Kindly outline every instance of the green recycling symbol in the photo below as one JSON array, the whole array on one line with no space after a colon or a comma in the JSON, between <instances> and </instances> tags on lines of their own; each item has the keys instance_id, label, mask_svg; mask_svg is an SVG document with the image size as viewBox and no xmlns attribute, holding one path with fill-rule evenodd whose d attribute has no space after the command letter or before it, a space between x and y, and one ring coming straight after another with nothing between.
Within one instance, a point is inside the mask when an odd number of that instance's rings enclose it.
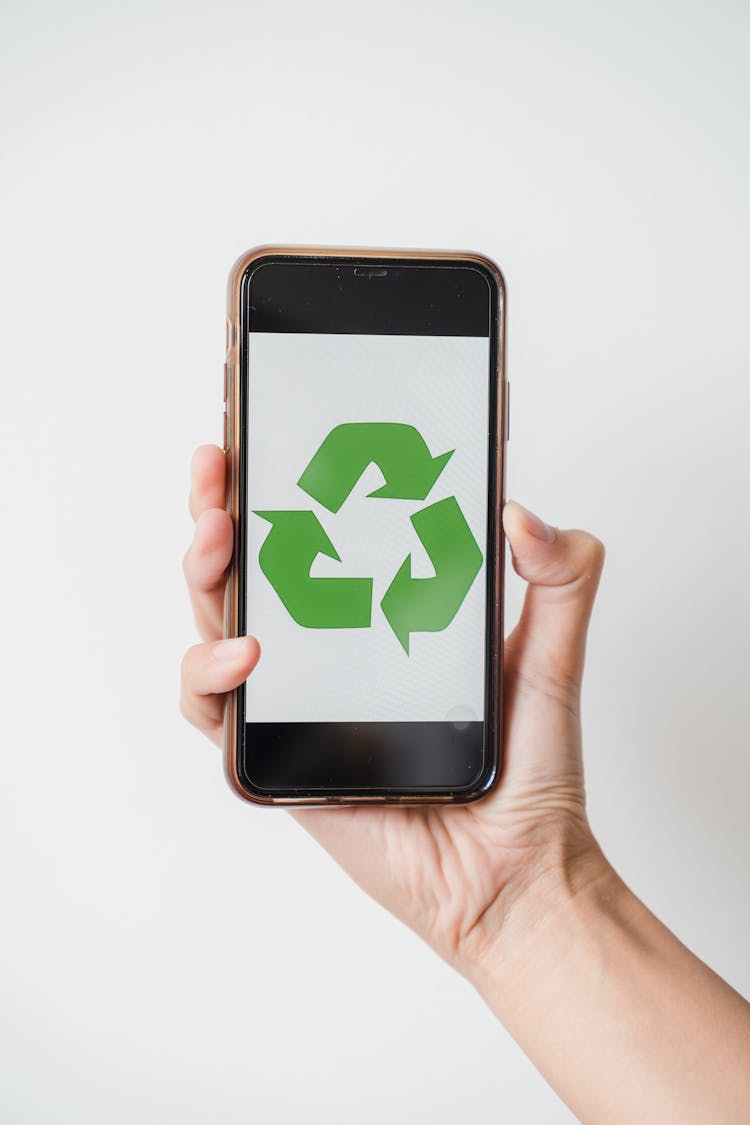
<instances>
[{"instance_id":1,"label":"green recycling symbol","mask_svg":"<svg viewBox=\"0 0 750 1125\"><path fill-rule=\"evenodd\" d=\"M330 431L298 480L298 487L332 513L338 512L371 461L382 471L386 484L370 493L369 497L425 500L455 450L433 458L418 429L406 423L342 423ZM340 562L340 556L314 512L310 510L255 511L272 525L259 551L259 566L294 621L306 628L366 628L372 624L372 578L311 578L310 569L319 552ZM453 621L481 566L483 556L454 495L426 506L412 515L410 520L435 570L435 577L413 578L411 571L411 555L407 555L381 600L380 607L407 655L410 633L443 630Z\"/></svg>"}]
</instances>

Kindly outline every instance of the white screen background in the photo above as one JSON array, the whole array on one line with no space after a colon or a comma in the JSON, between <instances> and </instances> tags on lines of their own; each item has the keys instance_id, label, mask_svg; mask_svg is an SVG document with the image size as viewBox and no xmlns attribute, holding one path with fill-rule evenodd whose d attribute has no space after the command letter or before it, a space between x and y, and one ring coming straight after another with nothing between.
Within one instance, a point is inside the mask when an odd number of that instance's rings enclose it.
<instances>
[{"instance_id":1,"label":"white screen background","mask_svg":"<svg viewBox=\"0 0 750 1125\"><path fill-rule=\"evenodd\" d=\"M485 560L455 618L443 632L411 634L409 656L404 652L381 610L380 601L406 555L411 553L413 577L429 577L435 572L409 520L414 511L454 494L484 556L486 550L489 339L464 337L251 333L249 350L246 615L247 631L259 637L262 659L247 682L246 721L413 721L482 719L484 710ZM425 501L367 498L383 481L382 473L371 463L338 513L331 514L298 487L296 482L329 431L341 422L403 422L417 427L433 455L456 449ZM271 525L252 510L313 509L339 553L342 562L318 554L311 570L312 577L373 577L373 609L370 629L307 629L296 624L259 567L258 553Z\"/></svg>"}]
</instances>

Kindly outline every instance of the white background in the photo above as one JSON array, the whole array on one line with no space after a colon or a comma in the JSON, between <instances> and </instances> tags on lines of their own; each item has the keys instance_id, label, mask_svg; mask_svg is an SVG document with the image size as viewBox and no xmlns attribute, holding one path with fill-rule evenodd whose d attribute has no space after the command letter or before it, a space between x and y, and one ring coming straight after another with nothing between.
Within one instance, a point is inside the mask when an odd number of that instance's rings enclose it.
<instances>
[{"instance_id":1,"label":"white background","mask_svg":"<svg viewBox=\"0 0 750 1125\"><path fill-rule=\"evenodd\" d=\"M372 625L365 629L306 629L294 621L259 565L258 555L272 525L254 513L249 516L247 563L247 629L261 641L262 659L246 684L247 721L431 721L455 718L481 720L484 713L485 567L483 562L453 620L443 631L411 633L407 655L381 609L382 598L408 554L413 579L434 577L435 570L410 520L412 514L453 495L483 555L486 550L489 339L477 337L334 335L250 332L247 496L251 511L309 509L315 513L341 560L318 554L310 572L314 578L372 577ZM381 471L370 463L335 516L298 487L297 481L327 435L341 422L400 422L416 428L433 457L455 450L424 501L367 498L385 482Z\"/></svg>"},{"instance_id":2,"label":"white background","mask_svg":"<svg viewBox=\"0 0 750 1125\"><path fill-rule=\"evenodd\" d=\"M179 566L191 533L186 502L190 450L219 432L226 272L241 251L264 240L474 248L496 257L508 277L512 416L510 493L557 524L587 527L605 539L609 554L590 641L584 712L591 818L608 854L646 903L737 988L750 994L748 635L750 337L747 332L749 12L744 2L400 2L48 4L7 0L1 12L2 198L2 672L0 1118L15 1125L204 1123L359 1122L567 1122L571 1118L468 986L407 931L367 900L283 812L250 810L228 792L215 751L177 715L179 656L194 639ZM518 609L519 581L511 580L510 619Z\"/></svg>"}]
</instances>

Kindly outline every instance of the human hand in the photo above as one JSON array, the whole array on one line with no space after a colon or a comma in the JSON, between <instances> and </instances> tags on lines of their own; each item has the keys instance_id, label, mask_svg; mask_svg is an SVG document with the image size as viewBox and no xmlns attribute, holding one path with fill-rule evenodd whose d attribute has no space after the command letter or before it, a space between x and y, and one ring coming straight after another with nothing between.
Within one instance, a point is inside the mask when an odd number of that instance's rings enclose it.
<instances>
[{"instance_id":1,"label":"human hand","mask_svg":"<svg viewBox=\"0 0 750 1125\"><path fill-rule=\"evenodd\" d=\"M368 893L408 924L459 970L474 978L481 963L533 928L538 914L598 878L609 869L590 831L586 815L581 751L580 692L587 628L605 554L600 541L585 532L550 529L518 504L508 502L502 516L516 571L528 584L520 621L504 643L504 762L500 783L487 798L467 806L310 808L291 813ZM222 641L223 592L233 544L232 520L224 509L226 463L221 449L204 445L193 456L190 508L196 521L194 540L185 558L184 569L202 642L190 649L183 660L181 709L186 718L220 745L225 695L249 676L261 653L254 637Z\"/></svg>"}]
</instances>

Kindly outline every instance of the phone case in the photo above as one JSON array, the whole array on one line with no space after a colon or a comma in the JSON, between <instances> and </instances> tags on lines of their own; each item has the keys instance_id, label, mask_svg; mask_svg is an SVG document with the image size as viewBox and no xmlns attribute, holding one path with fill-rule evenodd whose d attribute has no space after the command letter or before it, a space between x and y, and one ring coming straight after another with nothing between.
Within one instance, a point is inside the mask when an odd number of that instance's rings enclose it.
<instances>
[{"instance_id":1,"label":"phone case","mask_svg":"<svg viewBox=\"0 0 750 1125\"><path fill-rule=\"evenodd\" d=\"M240 427L239 348L241 288L244 274L258 260L268 256L308 257L312 259L403 259L433 263L473 262L490 272L496 281L498 294L497 357L497 450L495 467L495 491L500 512L505 498L505 469L508 434L508 385L506 375L505 329L507 300L505 281L499 268L491 259L474 252L346 247L281 246L263 245L247 251L235 262L228 278L224 376L223 438L227 462L227 510L232 517L236 537L239 515L239 457ZM491 681L493 685L489 707L489 740L494 748L494 767L485 783L476 791L445 795L353 796L335 796L265 797L248 791L241 783L237 768L237 690L228 695L225 708L223 734L223 753L225 774L232 789L243 799L257 805L314 806L394 805L401 806L467 803L485 796L497 782L501 760L504 555L504 540L501 517L495 520L494 560L496 600L489 610L494 616L494 645L488 656L492 663ZM229 638L238 636L238 578L235 552L229 578L226 585L224 611L224 635Z\"/></svg>"}]
</instances>

